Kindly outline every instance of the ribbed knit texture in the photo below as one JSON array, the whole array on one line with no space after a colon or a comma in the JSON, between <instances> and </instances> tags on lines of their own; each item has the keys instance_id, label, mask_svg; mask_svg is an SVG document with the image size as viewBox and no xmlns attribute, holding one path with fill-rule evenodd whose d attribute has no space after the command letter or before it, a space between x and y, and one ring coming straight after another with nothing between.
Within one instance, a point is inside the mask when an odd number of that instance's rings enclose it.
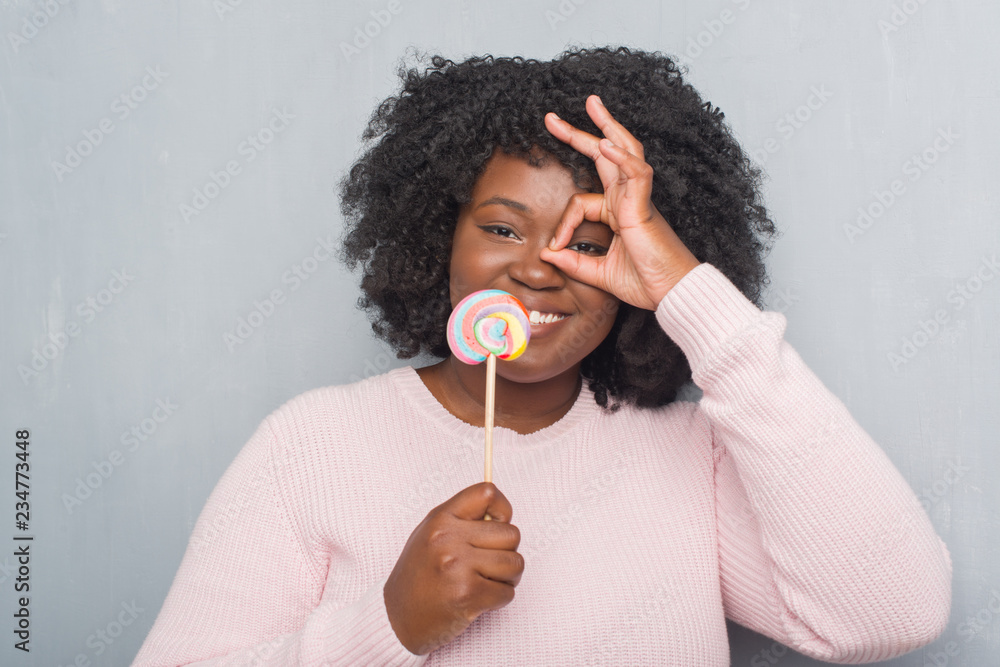
<instances>
[{"instance_id":1,"label":"ribbed knit texture","mask_svg":"<svg viewBox=\"0 0 1000 667\"><path fill-rule=\"evenodd\" d=\"M494 481L511 503L526 567L514 599L506 608L484 613L453 641L424 656L414 656L398 641L388 621L381 590L409 536L428 511L482 478L483 430L460 421L441 406L409 366L348 386L320 388L295 397L267 418L231 465L208 500L166 601L134 664L139 666L222 665L730 665L725 616L821 661L860 663L889 659L931 642L946 627L951 599L951 558L906 480L784 340L785 317L756 308L715 267L703 263L684 277L659 304L657 321L685 353L704 395L700 403L677 402L658 410L602 411L586 386L568 414L556 424L526 436L501 427L494 430Z\"/></svg>"}]
</instances>

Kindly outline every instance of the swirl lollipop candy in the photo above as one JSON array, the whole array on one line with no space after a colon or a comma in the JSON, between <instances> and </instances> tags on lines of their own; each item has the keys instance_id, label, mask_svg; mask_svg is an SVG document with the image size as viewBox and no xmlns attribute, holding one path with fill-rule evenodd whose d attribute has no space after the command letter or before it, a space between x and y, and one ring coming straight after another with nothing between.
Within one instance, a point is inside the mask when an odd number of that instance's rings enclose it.
<instances>
[{"instance_id":1,"label":"swirl lollipop candy","mask_svg":"<svg viewBox=\"0 0 1000 667\"><path fill-rule=\"evenodd\" d=\"M527 310L516 297L502 290L481 290L466 296L454 309L449 319L447 330L447 337L450 349L460 361L472 365L487 362L485 409L485 454L484 473L485 481L491 482L492 434L494 415L495 379L496 358L512 360L524 353L530 338L530 324ZM490 520L488 513L484 519Z\"/></svg>"},{"instance_id":2,"label":"swirl lollipop candy","mask_svg":"<svg viewBox=\"0 0 1000 667\"><path fill-rule=\"evenodd\" d=\"M530 324L527 311L517 298L505 291L492 289L477 291L465 297L452 312L448 322L447 335L449 346L458 359L468 364L479 364L492 355L507 360L515 359L523 353L530 338Z\"/></svg>"}]
</instances>

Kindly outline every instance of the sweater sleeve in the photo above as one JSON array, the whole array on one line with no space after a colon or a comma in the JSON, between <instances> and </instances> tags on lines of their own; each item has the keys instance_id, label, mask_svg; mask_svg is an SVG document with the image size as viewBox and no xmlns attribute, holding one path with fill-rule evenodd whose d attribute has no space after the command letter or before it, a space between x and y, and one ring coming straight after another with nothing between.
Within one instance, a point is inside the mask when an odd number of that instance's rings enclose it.
<instances>
[{"instance_id":1,"label":"sweater sleeve","mask_svg":"<svg viewBox=\"0 0 1000 667\"><path fill-rule=\"evenodd\" d=\"M811 657L830 662L854 664L886 660L930 643L945 629L951 608L951 558L912 489L886 456L784 339L785 316L759 310L714 265L701 264L686 275L664 298L657 310L658 322L688 357L694 380L704 392L700 407L712 433L715 467L716 513L721 590L726 617Z\"/></svg>"},{"instance_id":2,"label":"sweater sleeve","mask_svg":"<svg viewBox=\"0 0 1000 667\"><path fill-rule=\"evenodd\" d=\"M232 463L209 498L197 522L180 567L163 606L133 665L139 667L191 665L319 665L324 664L421 665L427 657L412 654L400 643L389 623L383 596L384 579L373 584L359 599L345 606L321 600L327 568L294 530L279 484L273 431L265 420Z\"/></svg>"}]
</instances>

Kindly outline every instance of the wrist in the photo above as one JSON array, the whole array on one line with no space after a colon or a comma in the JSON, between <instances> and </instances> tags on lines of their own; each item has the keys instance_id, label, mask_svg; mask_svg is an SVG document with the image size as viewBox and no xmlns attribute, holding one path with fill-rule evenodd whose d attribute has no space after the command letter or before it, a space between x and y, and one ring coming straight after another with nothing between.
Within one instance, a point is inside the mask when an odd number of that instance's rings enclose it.
<instances>
[{"instance_id":1,"label":"wrist","mask_svg":"<svg viewBox=\"0 0 1000 667\"><path fill-rule=\"evenodd\" d=\"M649 293L650 298L653 303L652 309L655 310L671 290L687 276L690 272L701 264L689 251L688 253L689 257L684 258L682 262L671 262L670 270L659 283L656 289Z\"/></svg>"}]
</instances>

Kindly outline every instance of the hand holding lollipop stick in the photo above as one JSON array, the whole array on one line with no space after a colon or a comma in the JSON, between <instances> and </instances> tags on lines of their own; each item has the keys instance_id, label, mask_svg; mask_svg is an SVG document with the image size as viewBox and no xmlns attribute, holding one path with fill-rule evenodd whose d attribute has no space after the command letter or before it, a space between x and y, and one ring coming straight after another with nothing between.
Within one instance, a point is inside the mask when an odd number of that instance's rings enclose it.
<instances>
[{"instance_id":1,"label":"hand holding lollipop stick","mask_svg":"<svg viewBox=\"0 0 1000 667\"><path fill-rule=\"evenodd\" d=\"M481 290L466 296L454 309L449 319L447 330L448 343L452 351L460 361L472 365L487 361L485 408L485 447L484 476L486 482L492 482L492 432L494 417L496 357L510 361L522 355L530 338L530 324L527 311L516 297L501 290ZM493 520L487 513L484 520Z\"/></svg>"}]
</instances>

